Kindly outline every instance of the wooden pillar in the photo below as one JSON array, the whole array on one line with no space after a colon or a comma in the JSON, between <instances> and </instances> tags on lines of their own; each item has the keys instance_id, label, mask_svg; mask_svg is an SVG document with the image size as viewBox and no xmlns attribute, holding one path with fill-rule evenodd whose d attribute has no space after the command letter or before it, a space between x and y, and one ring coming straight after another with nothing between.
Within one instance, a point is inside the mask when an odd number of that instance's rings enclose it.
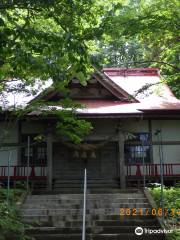
<instances>
[{"instance_id":1,"label":"wooden pillar","mask_svg":"<svg viewBox=\"0 0 180 240\"><path fill-rule=\"evenodd\" d=\"M48 190L50 190L51 192L52 188L52 169L53 153L53 148L52 150L53 146L52 135L51 133L48 133L47 138L47 186Z\"/></svg>"},{"instance_id":2,"label":"wooden pillar","mask_svg":"<svg viewBox=\"0 0 180 240\"><path fill-rule=\"evenodd\" d=\"M125 166L124 151L124 136L121 130L122 129L118 129L118 140L119 156L119 169L120 185L121 189L127 188L126 187L126 175Z\"/></svg>"}]
</instances>

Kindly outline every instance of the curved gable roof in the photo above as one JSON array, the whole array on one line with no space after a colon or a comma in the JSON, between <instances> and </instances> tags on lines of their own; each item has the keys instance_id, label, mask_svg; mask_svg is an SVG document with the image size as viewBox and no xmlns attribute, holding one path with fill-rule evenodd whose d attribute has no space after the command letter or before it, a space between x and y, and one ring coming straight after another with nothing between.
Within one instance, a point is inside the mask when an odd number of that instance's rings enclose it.
<instances>
[{"instance_id":1,"label":"curved gable roof","mask_svg":"<svg viewBox=\"0 0 180 240\"><path fill-rule=\"evenodd\" d=\"M96 69L95 68L95 72L92 74L92 78L94 78L100 85L110 92L111 92L112 96L114 96L115 99L120 101L123 102L139 102L134 96L130 94L106 74L106 72L100 71ZM57 91L53 88L53 84L48 88L46 89L33 99L29 102L31 103L37 100L41 100L50 101L57 95L58 95L58 91ZM88 87L89 81L86 86L84 88ZM71 84L69 87L71 91ZM82 96L79 96L79 100L81 97ZM77 82L76 82L76 83L80 84Z\"/></svg>"},{"instance_id":2,"label":"curved gable roof","mask_svg":"<svg viewBox=\"0 0 180 240\"><path fill-rule=\"evenodd\" d=\"M173 94L167 85L161 81L159 73L159 69L153 68L124 69L116 68L105 68L101 71L96 70L93 75L96 80L100 83L107 89L115 96L117 97L117 100L101 99L79 99L78 102L84 104L86 107L82 109L78 109L77 113L84 116L102 116L106 115L110 116L117 115L142 115L143 113L155 111L159 113L166 111L180 112L180 101ZM61 109L61 106L56 105L57 108ZM53 94L52 91L48 94ZM46 93L44 97L47 95Z\"/></svg>"},{"instance_id":3,"label":"curved gable roof","mask_svg":"<svg viewBox=\"0 0 180 240\"><path fill-rule=\"evenodd\" d=\"M115 114L121 115L130 114L142 114L148 112L156 111L159 113L165 111L171 111L180 113L180 101L173 94L169 88L165 83L161 81L158 69L154 68L123 69L119 68L105 68L101 71L96 70L92 76L101 86L109 91L109 96L115 96L107 99L98 98L94 99L92 98L90 99L82 98L80 93L79 96L78 101L86 106L86 108L80 109L77 110L77 113L84 116L103 115L107 115L109 116ZM57 92L53 88L50 81L48 81L49 87L48 87L35 97L32 96L27 99L32 101L26 101L26 104L34 101L40 99L46 100L53 99ZM20 97L18 93L17 97L22 102L17 102L20 104L25 101L25 97ZM56 103L51 104L58 108L62 107ZM82 91L86 88L83 86Z\"/></svg>"}]
</instances>

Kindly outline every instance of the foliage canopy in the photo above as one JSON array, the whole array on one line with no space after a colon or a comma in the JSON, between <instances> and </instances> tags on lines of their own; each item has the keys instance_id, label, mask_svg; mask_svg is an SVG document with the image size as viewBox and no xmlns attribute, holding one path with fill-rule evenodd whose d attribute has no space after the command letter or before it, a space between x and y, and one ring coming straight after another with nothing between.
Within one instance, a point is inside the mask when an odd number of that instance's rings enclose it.
<instances>
[{"instance_id":1,"label":"foliage canopy","mask_svg":"<svg viewBox=\"0 0 180 240\"><path fill-rule=\"evenodd\" d=\"M141 1L137 0L129 0L127 1L119 1L123 5L119 5L115 8L113 16L107 21L106 28L106 32L103 39L100 43L100 47L99 59L104 60L106 65L110 66L129 67L150 67L155 66L161 68L161 73L171 86L174 93L178 96L180 96L180 61L179 27L180 15L179 11L180 7L180 2L177 0L154 0L150 1L146 0Z\"/></svg>"}]
</instances>

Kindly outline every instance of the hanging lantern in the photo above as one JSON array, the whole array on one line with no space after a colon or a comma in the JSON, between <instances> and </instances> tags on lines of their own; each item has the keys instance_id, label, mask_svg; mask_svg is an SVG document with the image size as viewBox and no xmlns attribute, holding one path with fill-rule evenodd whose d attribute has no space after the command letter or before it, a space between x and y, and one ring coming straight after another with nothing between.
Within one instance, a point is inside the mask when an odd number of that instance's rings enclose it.
<instances>
[{"instance_id":1,"label":"hanging lantern","mask_svg":"<svg viewBox=\"0 0 180 240\"><path fill-rule=\"evenodd\" d=\"M91 153L90 157L95 159L96 157L96 155L94 149Z\"/></svg>"},{"instance_id":2,"label":"hanging lantern","mask_svg":"<svg viewBox=\"0 0 180 240\"><path fill-rule=\"evenodd\" d=\"M85 151L84 150L81 156L83 158L87 158L87 152Z\"/></svg>"},{"instance_id":3,"label":"hanging lantern","mask_svg":"<svg viewBox=\"0 0 180 240\"><path fill-rule=\"evenodd\" d=\"M76 149L73 154L73 158L79 158L79 153Z\"/></svg>"}]
</instances>

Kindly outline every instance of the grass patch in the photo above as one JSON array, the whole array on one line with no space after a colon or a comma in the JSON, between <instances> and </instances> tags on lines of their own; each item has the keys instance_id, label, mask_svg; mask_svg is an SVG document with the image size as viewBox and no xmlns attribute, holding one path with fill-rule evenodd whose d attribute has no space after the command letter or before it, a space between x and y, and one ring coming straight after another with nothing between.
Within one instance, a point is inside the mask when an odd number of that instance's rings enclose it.
<instances>
[{"instance_id":1,"label":"grass patch","mask_svg":"<svg viewBox=\"0 0 180 240\"><path fill-rule=\"evenodd\" d=\"M167 209L169 209L169 215L168 213L166 217L165 215L165 222L166 226L170 229L174 229L172 234L170 234L167 236L167 240L180 240L180 187L165 187L163 191L164 197L164 207ZM158 207L162 207L160 206L161 202L161 188L159 187L153 187L149 189ZM175 214L173 216L171 213L173 208L175 210Z\"/></svg>"},{"instance_id":2,"label":"grass patch","mask_svg":"<svg viewBox=\"0 0 180 240\"><path fill-rule=\"evenodd\" d=\"M0 240L24 240L31 239L26 236L25 235L25 229L27 226L23 223L21 215L19 210L17 206L20 202L21 203L26 193L27 192L23 189L10 189L9 194L9 201L7 204L7 189L1 187L0 192Z\"/></svg>"},{"instance_id":3,"label":"grass patch","mask_svg":"<svg viewBox=\"0 0 180 240\"><path fill-rule=\"evenodd\" d=\"M9 201L15 203L19 202L20 200L21 202L22 195L25 194L25 190L21 189L10 189L9 194ZM6 201L7 199L7 189L0 189L0 203L2 203Z\"/></svg>"}]
</instances>

